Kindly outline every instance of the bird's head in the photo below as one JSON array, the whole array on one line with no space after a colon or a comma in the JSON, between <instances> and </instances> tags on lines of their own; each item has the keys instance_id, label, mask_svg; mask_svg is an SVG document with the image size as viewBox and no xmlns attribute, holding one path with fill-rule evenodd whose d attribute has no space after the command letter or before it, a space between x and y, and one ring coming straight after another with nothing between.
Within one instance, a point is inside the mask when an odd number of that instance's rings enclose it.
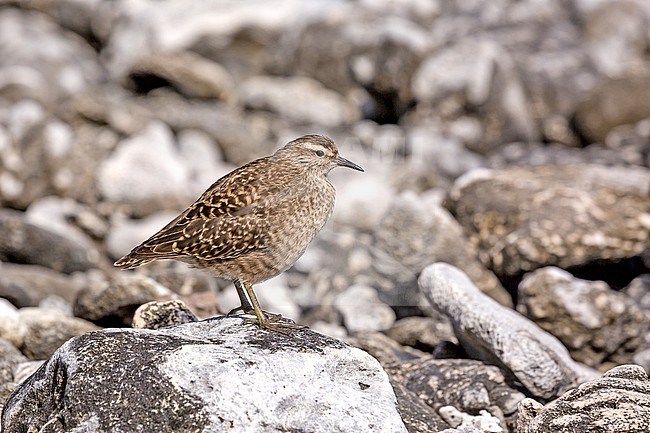
<instances>
[{"instance_id":1,"label":"bird's head","mask_svg":"<svg viewBox=\"0 0 650 433\"><path fill-rule=\"evenodd\" d=\"M333 140L328 137L319 135L304 135L290 142L276 152L275 155L304 165L309 169L321 171L325 174L337 166L346 167L363 172L364 170L358 165L340 156L336 145Z\"/></svg>"}]
</instances>

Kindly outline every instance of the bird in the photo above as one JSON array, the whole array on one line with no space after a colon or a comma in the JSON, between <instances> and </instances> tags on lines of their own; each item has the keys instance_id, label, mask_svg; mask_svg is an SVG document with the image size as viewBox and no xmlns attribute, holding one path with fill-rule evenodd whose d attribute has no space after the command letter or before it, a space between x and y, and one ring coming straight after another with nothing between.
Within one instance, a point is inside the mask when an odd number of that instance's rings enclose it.
<instances>
[{"instance_id":1,"label":"bird","mask_svg":"<svg viewBox=\"0 0 650 433\"><path fill-rule=\"evenodd\" d=\"M194 202L163 228L115 262L114 266L124 269L133 269L159 259L175 259L208 271L215 276L232 280L242 305L230 311L228 315L241 311L249 317L247 321L257 324L260 328L284 332L285 328L303 328L292 320L263 310L253 290L253 285L279 275L294 264L331 216L335 199L335 188L326 175L335 167L345 167L362 172L363 168L351 161L340 156L335 142L327 136L311 134L299 137L289 142L271 155L249 162L218 179Z\"/></svg>"}]
</instances>

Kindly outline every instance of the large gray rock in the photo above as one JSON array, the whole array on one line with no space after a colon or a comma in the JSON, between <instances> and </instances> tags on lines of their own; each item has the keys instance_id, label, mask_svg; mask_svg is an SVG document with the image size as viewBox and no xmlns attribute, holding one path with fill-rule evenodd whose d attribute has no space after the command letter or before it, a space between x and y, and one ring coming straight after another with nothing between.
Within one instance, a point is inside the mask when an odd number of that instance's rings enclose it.
<instances>
[{"instance_id":1,"label":"large gray rock","mask_svg":"<svg viewBox=\"0 0 650 433\"><path fill-rule=\"evenodd\" d=\"M432 200L428 200L411 192L405 192L393 200L390 208L374 232L375 239L373 253L375 257L373 264L378 273L394 281L394 285L381 292L381 296L392 305L418 305L419 292L417 285L417 276L424 267L433 262L446 262L463 269L484 292L504 305L511 306L513 301L493 273L487 269L478 261L476 250L463 233L463 229L448 211Z\"/></svg>"},{"instance_id":2,"label":"large gray rock","mask_svg":"<svg viewBox=\"0 0 650 433\"><path fill-rule=\"evenodd\" d=\"M523 385L532 395L545 399L551 399L560 395L568 389L598 376L596 372L574 361L560 341L517 312L503 306L480 292L462 271L448 264L436 263L425 268L419 279L420 288L434 307L449 316L459 340L468 353L489 363L499 365Z\"/></svg>"},{"instance_id":3,"label":"large gray rock","mask_svg":"<svg viewBox=\"0 0 650 433\"><path fill-rule=\"evenodd\" d=\"M136 89L143 93L153 89L139 88L139 80L145 81L157 78L188 98L207 98L221 100L232 105L237 99L232 78L228 72L221 65L190 52L169 54L163 53L153 53L140 57L131 70L130 76Z\"/></svg>"},{"instance_id":4,"label":"large gray rock","mask_svg":"<svg viewBox=\"0 0 650 433\"><path fill-rule=\"evenodd\" d=\"M517 431L523 433L581 433L604 432L629 433L644 433L650 431L650 381L646 372L641 367L634 365L623 365L611 369L600 379L585 383L575 389L569 391L556 400L543 407L527 399L520 406L520 418Z\"/></svg>"},{"instance_id":5,"label":"large gray rock","mask_svg":"<svg viewBox=\"0 0 650 433\"><path fill-rule=\"evenodd\" d=\"M462 359L434 359L432 356L402 363L386 368L393 382L400 383L420 397L426 404L438 410L445 406L453 406L459 410L477 415L484 410L501 417L513 415L516 411L518 404L525 396L507 385L504 376L498 367L486 365L479 361Z\"/></svg>"},{"instance_id":6,"label":"large gray rock","mask_svg":"<svg viewBox=\"0 0 650 433\"><path fill-rule=\"evenodd\" d=\"M104 263L104 259L98 254L97 250L89 250L72 238L67 238L47 229L35 225L27 221L24 213L6 209L1 209L0 214L0 232L11 235L0 237L0 261L10 261L20 263L42 265L59 272L69 273L77 271L83 271L99 266Z\"/></svg>"},{"instance_id":7,"label":"large gray rock","mask_svg":"<svg viewBox=\"0 0 650 433\"><path fill-rule=\"evenodd\" d=\"M554 265L562 268L585 265L598 260L615 262L627 258L641 256L650 246L650 201L647 196L650 189L650 170L639 167L609 167L598 165L579 164L575 165L553 165L534 167L514 167L497 171L475 170L457 180L450 194L449 206L473 242L478 243L480 259L500 276L515 276L546 265Z\"/></svg>"},{"instance_id":8,"label":"large gray rock","mask_svg":"<svg viewBox=\"0 0 650 433\"><path fill-rule=\"evenodd\" d=\"M352 106L348 105L342 96L335 92L324 87L318 82L310 78L302 77L273 77L259 76L250 78L242 83L240 88L242 103L247 107L274 112L279 116L300 124L315 124L324 127L340 127L358 120L359 116Z\"/></svg>"},{"instance_id":9,"label":"large gray rock","mask_svg":"<svg viewBox=\"0 0 650 433\"><path fill-rule=\"evenodd\" d=\"M633 299L623 293L612 290L607 284L601 281L588 281L575 278L568 272L554 267L546 267L528 274L519 285L517 310L535 322L543 329L557 337L570 351L574 359L594 367L598 366L605 359L623 361L616 354L621 351L629 357L639 347L650 328L650 313L642 311Z\"/></svg>"},{"instance_id":10,"label":"large gray rock","mask_svg":"<svg viewBox=\"0 0 650 433\"><path fill-rule=\"evenodd\" d=\"M160 330L109 330L86 334L67 343L39 370L17 388L5 405L2 422L3 431L7 433L46 428L61 432L90 431L224 432L249 430L259 432L294 431L327 432L368 431L394 433L406 430L397 410L395 396L385 373L374 358L338 341L307 330L291 331L289 335L259 330L251 325L243 325L241 318L219 318Z\"/></svg>"},{"instance_id":11,"label":"large gray rock","mask_svg":"<svg viewBox=\"0 0 650 433\"><path fill-rule=\"evenodd\" d=\"M0 296L6 299L16 306L21 307L37 306L44 298L52 295L57 296L69 302L75 299L85 279L85 274L66 275L43 266L8 263L0 263Z\"/></svg>"},{"instance_id":12,"label":"large gray rock","mask_svg":"<svg viewBox=\"0 0 650 433\"><path fill-rule=\"evenodd\" d=\"M97 326L85 320L79 318L69 317L59 311L47 310L40 308L35 308L30 307L23 308L18 311L20 322L25 326L25 334L20 349L28 358L36 360L41 360L49 358L58 348L71 338L99 329Z\"/></svg>"},{"instance_id":13,"label":"large gray rock","mask_svg":"<svg viewBox=\"0 0 650 433\"><path fill-rule=\"evenodd\" d=\"M337 295L333 302L334 308L342 315L344 324L349 333L364 331L383 331L388 329L395 321L396 317L394 311L387 305L379 300L376 290L370 286L360 285L354 285Z\"/></svg>"},{"instance_id":14,"label":"large gray rock","mask_svg":"<svg viewBox=\"0 0 650 433\"><path fill-rule=\"evenodd\" d=\"M73 311L76 316L99 324L103 326L112 326L117 327L130 326L133 320L133 316L138 307L148 302L172 297L174 293L151 278L132 272L126 272L110 280L92 283L80 291L73 306Z\"/></svg>"},{"instance_id":15,"label":"large gray rock","mask_svg":"<svg viewBox=\"0 0 650 433\"><path fill-rule=\"evenodd\" d=\"M176 203L179 207L185 198L189 201L190 197L185 197L184 185L188 179L188 171L179 156L178 150L175 145L173 134L169 127L159 122L152 122L143 129L140 134L128 138L121 142L113 154L101 164L97 177L98 190L105 199L119 203L134 203L147 204L147 202L160 203Z\"/></svg>"}]
</instances>

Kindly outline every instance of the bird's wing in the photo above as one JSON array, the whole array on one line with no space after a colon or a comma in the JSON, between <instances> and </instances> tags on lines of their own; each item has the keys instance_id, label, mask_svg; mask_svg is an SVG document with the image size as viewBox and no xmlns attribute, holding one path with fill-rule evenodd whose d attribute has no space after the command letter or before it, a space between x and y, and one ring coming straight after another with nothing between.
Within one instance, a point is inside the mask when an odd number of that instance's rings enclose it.
<instances>
[{"instance_id":1,"label":"bird's wing","mask_svg":"<svg viewBox=\"0 0 650 433\"><path fill-rule=\"evenodd\" d=\"M268 170L268 160L264 158L246 165L219 179L198 198L194 203L162 229L115 263L116 266L128 268L135 267L156 259L194 256L209 260L216 259L233 259L253 250L263 249L266 243L268 230L268 211L275 201L282 200L293 177L289 173L283 173L278 176Z\"/></svg>"}]
</instances>

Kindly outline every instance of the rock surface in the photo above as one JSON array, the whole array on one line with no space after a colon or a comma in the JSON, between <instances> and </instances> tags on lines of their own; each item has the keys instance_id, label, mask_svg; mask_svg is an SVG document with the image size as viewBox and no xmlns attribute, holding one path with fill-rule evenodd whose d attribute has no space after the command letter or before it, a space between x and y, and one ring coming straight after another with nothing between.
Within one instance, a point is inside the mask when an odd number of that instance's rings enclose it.
<instances>
[{"instance_id":1,"label":"rock surface","mask_svg":"<svg viewBox=\"0 0 650 433\"><path fill-rule=\"evenodd\" d=\"M412 192L406 192L396 198L375 231L375 241L373 246L374 266L381 274L389 276L399 288L391 287L384 296L395 298L390 305L416 305L419 293L417 286L417 276L426 265L439 261L452 264L464 270L483 291L504 305L511 306L512 300L493 273L486 269L476 258L476 251L465 237L462 228L447 210L436 204L423 200Z\"/></svg>"},{"instance_id":2,"label":"rock surface","mask_svg":"<svg viewBox=\"0 0 650 433\"><path fill-rule=\"evenodd\" d=\"M551 399L560 395L567 390L591 378L598 377L597 373L575 362L561 342L518 313L500 305L479 291L462 271L448 264L438 263L429 266L423 271L419 279L420 288L434 307L450 317L458 339L468 353L481 359L501 366L524 386L531 394L544 399Z\"/></svg>"},{"instance_id":3,"label":"rock surface","mask_svg":"<svg viewBox=\"0 0 650 433\"><path fill-rule=\"evenodd\" d=\"M14 373L17 366L22 362L27 360L25 356L11 343L4 339L0 339L0 384L14 381Z\"/></svg>"},{"instance_id":4,"label":"rock surface","mask_svg":"<svg viewBox=\"0 0 650 433\"><path fill-rule=\"evenodd\" d=\"M135 273L124 273L109 281L104 281L89 285L80 291L74 304L74 315L107 326L130 326L133 320L133 314L140 305L165 297L172 297L172 292L152 279Z\"/></svg>"},{"instance_id":5,"label":"rock surface","mask_svg":"<svg viewBox=\"0 0 650 433\"><path fill-rule=\"evenodd\" d=\"M198 319L186 305L181 300L171 300L162 302L152 301L142 305L135 311L133 319L133 328L148 329L158 329L171 326L175 326L183 324L197 321Z\"/></svg>"},{"instance_id":6,"label":"rock surface","mask_svg":"<svg viewBox=\"0 0 650 433\"><path fill-rule=\"evenodd\" d=\"M428 357L388 367L387 372L393 381L400 383L420 397L426 404L437 410L445 406L452 406L461 411L478 415L483 409L495 415L510 416L516 412L518 403L525 398L523 394L507 386L505 379L498 367L486 365L479 361L455 359L435 359Z\"/></svg>"},{"instance_id":7,"label":"rock surface","mask_svg":"<svg viewBox=\"0 0 650 433\"><path fill-rule=\"evenodd\" d=\"M391 308L379 300L376 290L369 286L355 285L350 287L335 298L333 302L333 307L342 315L344 324L347 330L351 333L363 331L383 331L388 329L395 321L395 314Z\"/></svg>"},{"instance_id":8,"label":"rock surface","mask_svg":"<svg viewBox=\"0 0 650 433\"><path fill-rule=\"evenodd\" d=\"M360 350L307 330L292 331L290 336L258 330L250 325L243 326L240 318L222 318L158 330L109 330L90 333L68 342L37 372L17 388L6 403L2 420L3 432L18 432L28 428L53 428L59 431L78 431L82 429L93 431L229 431L247 429L262 432L295 430L318 432L347 432L352 431L407 432L397 411L395 396L386 375L376 361ZM117 407L121 416L115 416Z\"/></svg>"},{"instance_id":9,"label":"rock surface","mask_svg":"<svg viewBox=\"0 0 650 433\"><path fill-rule=\"evenodd\" d=\"M585 164L572 166L554 165L535 167L517 167L496 171L475 171L458 180L450 194L450 206L461 224L479 246L479 258L500 276L513 276L547 265L555 265L563 268L588 264L593 261L615 261L640 255L648 248L650 228L650 201L647 194L650 189L650 170L642 168L619 168Z\"/></svg>"},{"instance_id":10,"label":"rock surface","mask_svg":"<svg viewBox=\"0 0 650 433\"><path fill-rule=\"evenodd\" d=\"M519 424L519 431L523 433L583 433L601 431L628 433L638 433L647 432L650 428L650 381L647 374L641 367L633 365L621 365L609 371L600 379L588 382L566 393L556 400L543 407L537 407L535 416L531 417L524 416L525 422Z\"/></svg>"},{"instance_id":11,"label":"rock surface","mask_svg":"<svg viewBox=\"0 0 650 433\"><path fill-rule=\"evenodd\" d=\"M527 275L520 284L517 310L535 322L543 329L557 337L569 350L574 359L595 367L601 364L604 359L617 359L616 352L632 353L639 347L650 328L650 315L639 308L634 300L623 293L612 290L603 281L588 281L575 278L567 272L553 267L545 267Z\"/></svg>"},{"instance_id":12,"label":"rock surface","mask_svg":"<svg viewBox=\"0 0 650 433\"><path fill-rule=\"evenodd\" d=\"M21 263L33 264L45 266L60 272L69 273L76 271L83 271L98 266L102 259L96 251L89 251L81 244L72 239L67 238L48 230L29 223L22 213L3 209L0 213L0 231L11 235L0 238L0 261L17 261Z\"/></svg>"},{"instance_id":13,"label":"rock surface","mask_svg":"<svg viewBox=\"0 0 650 433\"><path fill-rule=\"evenodd\" d=\"M30 359L41 360L49 358L61 345L71 338L100 328L87 321L79 318L69 317L62 313L57 311L47 310L40 308L23 308L19 310L19 319L25 328L25 333L22 346L20 348L23 353Z\"/></svg>"}]
</instances>

